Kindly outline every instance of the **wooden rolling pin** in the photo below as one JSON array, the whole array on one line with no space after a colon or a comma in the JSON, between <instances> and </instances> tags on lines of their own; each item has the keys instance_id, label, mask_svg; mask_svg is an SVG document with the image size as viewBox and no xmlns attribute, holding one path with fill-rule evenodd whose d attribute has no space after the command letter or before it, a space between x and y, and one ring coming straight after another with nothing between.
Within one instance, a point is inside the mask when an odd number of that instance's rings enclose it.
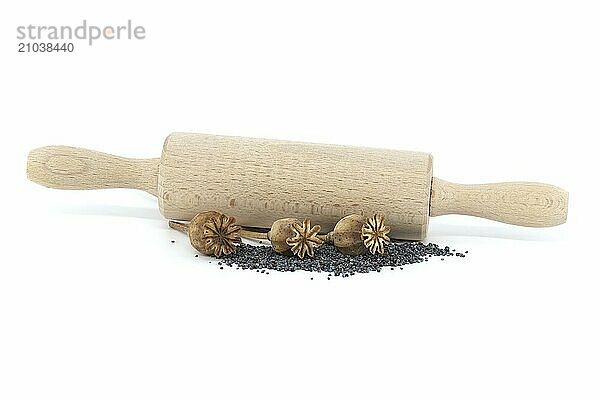
<instances>
[{"instance_id":1,"label":"wooden rolling pin","mask_svg":"<svg viewBox=\"0 0 600 400\"><path fill-rule=\"evenodd\" d=\"M30 151L27 164L27 175L30 180L51 188L64 189L130 188L143 190L157 197L160 210L166 219L189 220L198 212L216 210L235 217L240 225L269 228L275 220L288 217L308 218L321 225L324 232L331 230L339 219L350 214L372 215L381 212L392 229L390 236L398 239L421 240L426 236L429 217L450 214L470 215L521 226L547 227L565 223L567 215L568 193L560 188L542 183L520 182L469 185L452 183L432 177L432 156L426 153L320 144L199 134L173 133L165 141L161 157L152 159L130 159L79 148L60 146L43 147Z\"/></svg>"}]
</instances>

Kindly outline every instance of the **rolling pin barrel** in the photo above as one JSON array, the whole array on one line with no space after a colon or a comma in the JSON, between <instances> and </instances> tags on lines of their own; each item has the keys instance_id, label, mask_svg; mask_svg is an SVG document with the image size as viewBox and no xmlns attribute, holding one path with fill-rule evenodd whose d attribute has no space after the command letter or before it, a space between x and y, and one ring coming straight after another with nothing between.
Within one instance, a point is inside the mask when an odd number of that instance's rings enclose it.
<instances>
[{"instance_id":1,"label":"rolling pin barrel","mask_svg":"<svg viewBox=\"0 0 600 400\"><path fill-rule=\"evenodd\" d=\"M432 157L426 153L261 139L195 134L176 133L170 135L164 144L159 171L158 186L159 207L166 218L189 220L200 210L216 210L234 216L241 225L256 227L270 227L275 220L288 217L309 218L322 226L323 231L331 231L339 219L350 214L372 215L378 213L385 215L386 221L392 229L392 237L417 240L425 237L428 221L432 171Z\"/></svg>"}]
</instances>

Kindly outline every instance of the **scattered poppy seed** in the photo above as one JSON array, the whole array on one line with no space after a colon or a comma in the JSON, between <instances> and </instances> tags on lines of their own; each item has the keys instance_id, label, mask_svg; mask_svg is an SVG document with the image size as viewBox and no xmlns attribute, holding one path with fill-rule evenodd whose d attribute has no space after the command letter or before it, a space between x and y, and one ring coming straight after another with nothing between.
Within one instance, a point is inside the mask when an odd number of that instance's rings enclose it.
<instances>
[{"instance_id":1,"label":"scattered poppy seed","mask_svg":"<svg viewBox=\"0 0 600 400\"><path fill-rule=\"evenodd\" d=\"M356 256L346 255L339 252L333 245L325 244L315 251L315 256L302 259L277 253L269 246L256 246L243 243L239 244L236 252L220 258L218 263L236 267L236 269L249 270L254 270L258 273L267 273L272 270L283 272L293 272L297 270L320 273L326 273L329 280L334 276L348 277L358 273L381 272L383 267L389 267L393 270L398 269L402 270L402 266L429 261L430 257L446 257L451 256L464 257L467 252L461 253L451 251L448 246L440 247L433 243L424 244L420 242L400 241L390 243L385 249L385 254L381 255L377 254L373 255L369 253ZM310 280L314 279L311 275Z\"/></svg>"}]
</instances>

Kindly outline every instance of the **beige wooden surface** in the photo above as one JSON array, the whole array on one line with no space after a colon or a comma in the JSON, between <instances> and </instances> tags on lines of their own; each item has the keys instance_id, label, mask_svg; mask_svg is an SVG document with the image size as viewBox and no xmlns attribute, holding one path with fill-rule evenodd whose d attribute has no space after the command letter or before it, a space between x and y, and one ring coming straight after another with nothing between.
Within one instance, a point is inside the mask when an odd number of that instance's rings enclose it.
<instances>
[{"instance_id":1,"label":"beige wooden surface","mask_svg":"<svg viewBox=\"0 0 600 400\"><path fill-rule=\"evenodd\" d=\"M64 146L48 146L32 150L29 154L27 162L27 175L30 180L48 187L60 189L71 189L78 190L85 189L126 188L139 189L155 195L157 194L157 177L160 158L148 159L133 159L121 157L86 149Z\"/></svg>"},{"instance_id":2,"label":"beige wooden surface","mask_svg":"<svg viewBox=\"0 0 600 400\"><path fill-rule=\"evenodd\" d=\"M31 150L27 163L27 174L29 179L45 186L61 189L138 188L157 196L161 213L168 219L189 220L198 212L214 210L233 216L241 225L267 228L277 219L291 217L301 219L308 217L325 232L332 230L339 219L350 214L369 216L377 213L384 214L393 238L419 240L426 236L429 215L462 214L491 219L511 224L535 227L553 226L566 222L569 193L555 186L531 182L515 182L473 185L454 184L432 177L432 157L427 153L198 134L174 133L166 139L161 158L147 159L130 159L84 149L62 146L50 146Z\"/></svg>"},{"instance_id":3,"label":"beige wooden surface","mask_svg":"<svg viewBox=\"0 0 600 400\"><path fill-rule=\"evenodd\" d=\"M222 136L177 133L169 136L164 145L159 173L158 188L159 206L165 218L188 220L198 211L217 210L232 216L243 226L269 227L277 219L291 217L302 219L307 216L324 231L332 230L337 221L346 215L355 214L369 216L381 212L392 229L391 237L410 239L423 239L428 225L432 161L430 154L403 151Z\"/></svg>"},{"instance_id":4,"label":"beige wooden surface","mask_svg":"<svg viewBox=\"0 0 600 400\"><path fill-rule=\"evenodd\" d=\"M430 211L430 216L437 216L449 214L458 214L475 216L515 225L534 227L546 227L558 225L567 221L568 192L551 185L533 182L514 182L483 184L458 184L445 181L437 178L433 178Z\"/></svg>"}]
</instances>

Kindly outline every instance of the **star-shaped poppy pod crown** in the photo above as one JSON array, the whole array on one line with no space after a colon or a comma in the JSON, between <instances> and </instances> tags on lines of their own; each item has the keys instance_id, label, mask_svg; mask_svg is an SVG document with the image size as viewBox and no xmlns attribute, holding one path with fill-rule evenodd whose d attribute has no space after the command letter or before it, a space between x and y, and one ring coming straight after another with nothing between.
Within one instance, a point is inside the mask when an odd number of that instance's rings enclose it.
<instances>
[{"instance_id":1,"label":"star-shaped poppy pod crown","mask_svg":"<svg viewBox=\"0 0 600 400\"><path fill-rule=\"evenodd\" d=\"M212 218L203 225L204 233L204 237L206 241L206 250L218 257L222 255L228 255L236 251L236 244L240 242L240 226L235 225L235 218L221 214L220 216Z\"/></svg>"},{"instance_id":2,"label":"star-shaped poppy pod crown","mask_svg":"<svg viewBox=\"0 0 600 400\"><path fill-rule=\"evenodd\" d=\"M384 219L383 215L377 214L370 218L362 227L362 235L365 247L373 254L378 253L384 255L384 244L390 243L390 239L387 235L391 230L390 228L384 225Z\"/></svg>"},{"instance_id":3,"label":"star-shaped poppy pod crown","mask_svg":"<svg viewBox=\"0 0 600 400\"><path fill-rule=\"evenodd\" d=\"M309 219L305 218L302 224L294 223L291 227L295 234L294 237L286 239L286 243L291 247L291 251L302 260L307 253L310 257L314 257L314 249L322 245L324 241L317 236L321 228L319 224L311 228L311 224Z\"/></svg>"}]
</instances>

